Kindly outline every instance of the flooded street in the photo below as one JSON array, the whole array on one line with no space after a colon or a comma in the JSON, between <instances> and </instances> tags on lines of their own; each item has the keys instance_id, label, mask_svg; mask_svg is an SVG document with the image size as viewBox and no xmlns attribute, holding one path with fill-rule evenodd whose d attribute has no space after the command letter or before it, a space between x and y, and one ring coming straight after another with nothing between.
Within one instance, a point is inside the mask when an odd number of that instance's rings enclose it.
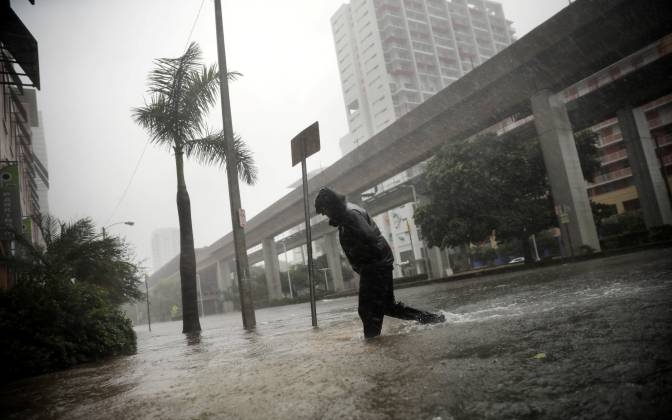
<instances>
[{"instance_id":1,"label":"flooded street","mask_svg":"<svg viewBox=\"0 0 672 420\"><path fill-rule=\"evenodd\" d=\"M397 298L413 306L441 310L448 319L442 324L427 326L385 317L382 338L364 341L354 297L317 302L319 329L311 329L309 304L257 310L257 331L250 333L243 331L239 313L202 318L203 332L199 338L181 335L181 322L155 324L150 334L145 326L138 326L138 354L4 385L0 390L0 417L7 419L478 419L590 419L663 418L672 408L672 251L665 249L593 260L580 263L397 290Z\"/></svg>"}]
</instances>

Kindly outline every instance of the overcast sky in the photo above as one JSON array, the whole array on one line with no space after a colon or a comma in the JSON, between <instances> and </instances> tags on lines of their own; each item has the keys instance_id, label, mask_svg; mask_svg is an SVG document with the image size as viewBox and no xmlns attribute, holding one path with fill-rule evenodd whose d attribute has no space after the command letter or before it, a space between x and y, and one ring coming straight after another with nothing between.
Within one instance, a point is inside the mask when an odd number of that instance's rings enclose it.
<instances>
[{"instance_id":1,"label":"overcast sky","mask_svg":"<svg viewBox=\"0 0 672 420\"><path fill-rule=\"evenodd\" d=\"M130 219L136 226L116 225L109 232L123 236L135 247L138 260L151 271L150 235L155 229L178 226L175 200L176 188L174 158L168 151L147 143L147 134L131 120L131 107L143 105L147 75L155 58L180 56L190 39L201 44L207 64L217 62L213 0L38 0L34 7L26 0L12 0L11 5L38 41L42 89L38 94L38 106L42 112L49 159L51 213L65 221L90 216L99 227ZM329 19L344 0L222 0L228 67L245 75L230 86L234 131L243 137L253 152L259 169L259 183L253 187L241 186L241 198L249 219L290 191L286 187L301 177L300 166L292 168L289 139L315 120L320 122L322 151L308 159L308 170L328 166L340 157L338 139L348 132ZM196 247L207 246L231 230L225 170L187 164L185 171L191 202ZM507 19L512 20L518 39L567 5L567 0L501 0ZM211 127L221 129L221 111L216 107L211 114Z\"/></svg>"}]
</instances>

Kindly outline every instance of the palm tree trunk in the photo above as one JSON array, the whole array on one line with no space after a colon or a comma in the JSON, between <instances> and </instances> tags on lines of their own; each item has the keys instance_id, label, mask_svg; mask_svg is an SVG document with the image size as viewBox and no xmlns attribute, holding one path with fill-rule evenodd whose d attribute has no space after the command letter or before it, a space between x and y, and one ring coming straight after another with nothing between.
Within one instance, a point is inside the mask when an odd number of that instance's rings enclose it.
<instances>
[{"instance_id":1,"label":"palm tree trunk","mask_svg":"<svg viewBox=\"0 0 672 420\"><path fill-rule=\"evenodd\" d=\"M180 270L182 301L183 333L191 333L201 331L198 312L197 295L196 268L196 262L194 246L193 231L189 196L187 190L184 177L183 154L181 150L175 152L175 156L177 177L177 204L180 233L180 243L181 247L180 256Z\"/></svg>"}]
</instances>

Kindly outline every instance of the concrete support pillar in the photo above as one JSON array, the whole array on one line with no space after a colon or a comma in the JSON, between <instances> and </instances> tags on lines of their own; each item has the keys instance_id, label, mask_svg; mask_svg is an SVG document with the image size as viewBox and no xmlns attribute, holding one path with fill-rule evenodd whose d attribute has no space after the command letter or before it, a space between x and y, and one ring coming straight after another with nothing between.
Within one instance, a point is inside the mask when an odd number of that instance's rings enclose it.
<instances>
[{"instance_id":1,"label":"concrete support pillar","mask_svg":"<svg viewBox=\"0 0 672 420\"><path fill-rule=\"evenodd\" d=\"M225 260L221 260L217 262L217 281L218 291L223 292L229 288L231 284L231 279L230 275L231 271L230 269L229 262Z\"/></svg>"},{"instance_id":2,"label":"concrete support pillar","mask_svg":"<svg viewBox=\"0 0 672 420\"><path fill-rule=\"evenodd\" d=\"M587 245L596 250L600 251L600 245L587 193L586 183L583 177L571 125L565 105L558 96L547 90L543 90L531 97L531 103L538 135L555 205L567 210L569 221L567 225L568 237L564 242L568 252L571 243L573 254L578 255L581 245Z\"/></svg>"},{"instance_id":3,"label":"concrete support pillar","mask_svg":"<svg viewBox=\"0 0 672 420\"><path fill-rule=\"evenodd\" d=\"M344 289L340 252L340 246L338 238L338 231L335 230L326 234L323 238L323 248L327 258L328 267L329 267L334 290L335 291L340 291Z\"/></svg>"},{"instance_id":4,"label":"concrete support pillar","mask_svg":"<svg viewBox=\"0 0 672 420\"><path fill-rule=\"evenodd\" d=\"M443 261L440 248L438 247L433 247L428 249L428 253L431 264L431 278L441 278L446 276L444 269Z\"/></svg>"},{"instance_id":5,"label":"concrete support pillar","mask_svg":"<svg viewBox=\"0 0 672 420\"><path fill-rule=\"evenodd\" d=\"M278 256L275 244L273 238L267 238L263 240L262 245L264 260L265 273L269 300L274 300L282 298L281 284L280 280Z\"/></svg>"},{"instance_id":6,"label":"concrete support pillar","mask_svg":"<svg viewBox=\"0 0 672 420\"><path fill-rule=\"evenodd\" d=\"M647 228L668 224L672 224L672 211L665 184L665 180L661 174L659 162L656 155L655 145L652 139L645 115L643 110L628 107L618 111L617 116L626 147L634 181L638 194L643 217Z\"/></svg>"}]
</instances>

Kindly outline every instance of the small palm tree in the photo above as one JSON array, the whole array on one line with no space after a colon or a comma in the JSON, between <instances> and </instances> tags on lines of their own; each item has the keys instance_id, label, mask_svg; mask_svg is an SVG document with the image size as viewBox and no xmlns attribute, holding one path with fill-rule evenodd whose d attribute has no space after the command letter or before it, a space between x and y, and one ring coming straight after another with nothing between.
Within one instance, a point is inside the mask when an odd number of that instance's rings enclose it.
<instances>
[{"instance_id":1,"label":"small palm tree","mask_svg":"<svg viewBox=\"0 0 672 420\"><path fill-rule=\"evenodd\" d=\"M187 333L200 331L197 304L196 267L190 202L185 182L183 162L184 156L191 157L204 164L224 165L228 162L226 142L233 141L237 160L237 171L240 179L249 184L256 182L256 168L251 153L239 137L226 139L222 131L214 133L209 131L205 120L209 110L216 100L220 79L216 65L207 67L201 64L201 51L196 43L191 43L183 55L177 58L162 58L155 61L155 69L150 72L148 92L151 99L142 107L132 109L134 121L149 132L151 142L171 149L175 157L177 180L177 203L180 231L181 252L180 257L180 271L182 298L183 332ZM239 74L234 72L227 74L227 79L234 80Z\"/></svg>"},{"instance_id":2,"label":"small palm tree","mask_svg":"<svg viewBox=\"0 0 672 420\"><path fill-rule=\"evenodd\" d=\"M141 275L140 270L132 261L133 253L125 241L115 236L104 236L97 232L92 220L88 218L80 219L66 224L51 216L43 216L38 219L36 226L42 234L44 246L33 244L29 238L19 233L15 236L21 250L13 256L2 258L2 262L12 267L20 282L30 282L41 284L73 281L90 284L106 290L108 300L115 305L139 299L143 296L139 288Z\"/></svg>"}]
</instances>

